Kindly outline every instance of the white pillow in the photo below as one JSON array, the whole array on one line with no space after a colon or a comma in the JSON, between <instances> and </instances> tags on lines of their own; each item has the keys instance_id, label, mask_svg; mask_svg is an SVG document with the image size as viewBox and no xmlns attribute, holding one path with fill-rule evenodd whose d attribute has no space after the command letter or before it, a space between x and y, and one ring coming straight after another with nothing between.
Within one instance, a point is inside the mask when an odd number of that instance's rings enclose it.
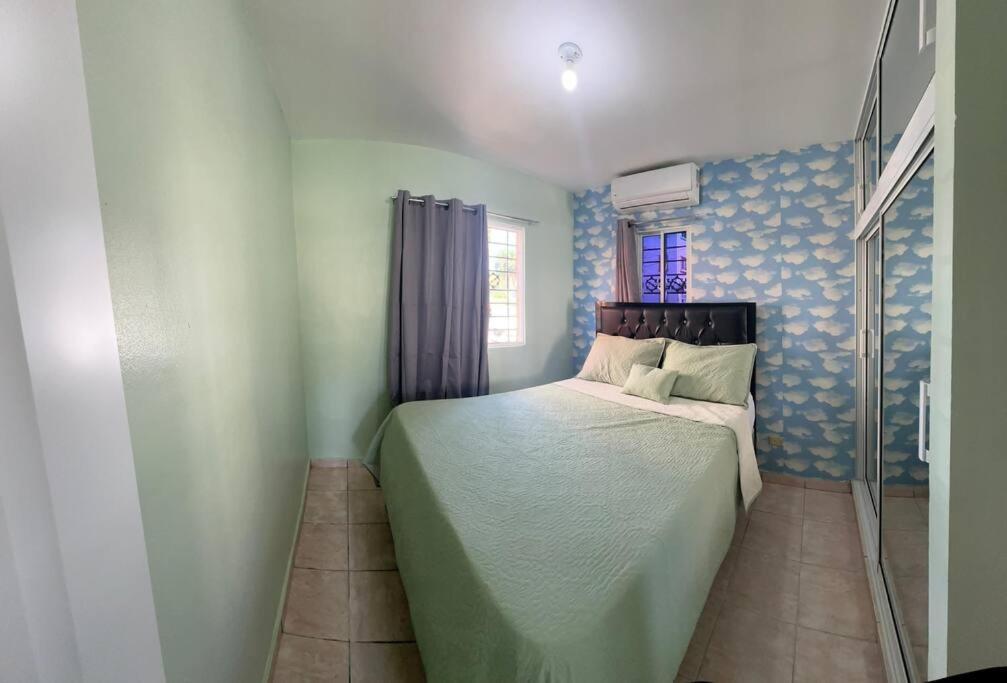
<instances>
[{"instance_id":1,"label":"white pillow","mask_svg":"<svg viewBox=\"0 0 1007 683\"><path fill-rule=\"evenodd\" d=\"M577 378L624 386L634 364L640 364L657 368L665 347L665 339L661 338L638 340L598 333L585 363Z\"/></svg>"}]
</instances>

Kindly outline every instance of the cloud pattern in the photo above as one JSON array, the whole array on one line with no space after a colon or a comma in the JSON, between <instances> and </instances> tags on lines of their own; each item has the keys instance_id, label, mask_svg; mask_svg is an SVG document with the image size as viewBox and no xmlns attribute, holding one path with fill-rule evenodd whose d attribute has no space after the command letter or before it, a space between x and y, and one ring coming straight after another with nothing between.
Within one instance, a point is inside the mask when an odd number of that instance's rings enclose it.
<instances>
[{"instance_id":1,"label":"cloud pattern","mask_svg":"<svg viewBox=\"0 0 1007 683\"><path fill-rule=\"evenodd\" d=\"M699 207L635 214L636 219L671 218L689 221L692 256L690 287L693 301L757 301L759 350L756 367L758 425L757 454L763 470L834 480L847 480L854 476L855 436L854 364L855 344L855 267L853 239L853 145L848 142L813 146L704 164L702 171L702 200ZM574 365L581 368L594 336L594 302L612 299L615 250L614 227L618 214L611 204L609 186L602 186L574 194ZM783 438L783 446L770 446L770 436Z\"/></svg>"},{"instance_id":2,"label":"cloud pattern","mask_svg":"<svg viewBox=\"0 0 1007 683\"><path fill-rule=\"evenodd\" d=\"M922 485L928 481L928 466L917 459L918 439L919 382L930 377L933 223L933 160L932 156L921 168L884 215L884 263L883 412L883 449L884 481L888 484Z\"/></svg>"}]
</instances>

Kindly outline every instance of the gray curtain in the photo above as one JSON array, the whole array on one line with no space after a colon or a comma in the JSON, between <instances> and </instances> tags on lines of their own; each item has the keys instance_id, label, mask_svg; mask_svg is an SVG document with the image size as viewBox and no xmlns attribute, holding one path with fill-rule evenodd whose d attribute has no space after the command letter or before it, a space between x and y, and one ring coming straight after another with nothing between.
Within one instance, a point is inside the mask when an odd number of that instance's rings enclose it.
<instances>
[{"instance_id":1,"label":"gray curtain","mask_svg":"<svg viewBox=\"0 0 1007 683\"><path fill-rule=\"evenodd\" d=\"M637 263L637 247L635 231L630 220L620 219L617 224L616 231L616 263L615 286L615 300L621 302L638 302L641 298L640 278Z\"/></svg>"},{"instance_id":2,"label":"gray curtain","mask_svg":"<svg viewBox=\"0 0 1007 683\"><path fill-rule=\"evenodd\" d=\"M389 353L389 390L394 404L408 401L476 396L488 393L488 328L489 306L487 224L485 205L466 209L458 199L449 200L446 207L437 205L434 196L425 196L422 203L409 201L410 193L399 190L394 205L394 226Z\"/></svg>"}]
</instances>

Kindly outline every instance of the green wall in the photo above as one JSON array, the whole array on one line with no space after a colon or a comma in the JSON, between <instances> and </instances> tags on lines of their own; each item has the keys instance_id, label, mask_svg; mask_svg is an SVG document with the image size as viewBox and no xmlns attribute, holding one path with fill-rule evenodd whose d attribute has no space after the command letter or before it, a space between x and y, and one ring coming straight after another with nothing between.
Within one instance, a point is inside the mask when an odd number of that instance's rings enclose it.
<instances>
[{"instance_id":1,"label":"green wall","mask_svg":"<svg viewBox=\"0 0 1007 683\"><path fill-rule=\"evenodd\" d=\"M289 135L238 0L79 0L80 25L112 293L139 492L161 642L168 681L257 682L264 675L301 500L307 460L298 322Z\"/></svg>"},{"instance_id":2,"label":"green wall","mask_svg":"<svg viewBox=\"0 0 1007 683\"><path fill-rule=\"evenodd\" d=\"M1007 421L1007 404L1001 398L1007 379L1002 340L1007 333L1007 313L998 300L1007 283L1003 260L1007 244L1002 198L1007 181L1002 160L1007 156L1007 41L1007 4L1000 0L950 0L938 3L937 27L936 124L930 507L929 678L1007 663L1007 535L1004 530L1007 508L1004 486L1007 479L1003 426Z\"/></svg>"},{"instance_id":3,"label":"green wall","mask_svg":"<svg viewBox=\"0 0 1007 683\"><path fill-rule=\"evenodd\" d=\"M572 217L568 192L529 176L468 158L426 148L382 142L327 140L298 140L293 142L294 187L301 302L301 328L311 457L360 457L390 406L386 394L387 317L391 239L391 197L398 189L488 205L488 210L541 221L526 228L527 344L521 347L490 350L491 391L503 391L556 380L572 375L570 334L572 310Z\"/></svg>"}]
</instances>

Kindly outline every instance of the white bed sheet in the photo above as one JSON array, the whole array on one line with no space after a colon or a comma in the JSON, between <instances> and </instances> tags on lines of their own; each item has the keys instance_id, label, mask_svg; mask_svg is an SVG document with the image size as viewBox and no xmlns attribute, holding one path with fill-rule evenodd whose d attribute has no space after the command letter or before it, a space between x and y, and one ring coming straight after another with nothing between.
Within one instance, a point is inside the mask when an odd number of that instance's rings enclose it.
<instances>
[{"instance_id":1,"label":"white bed sheet","mask_svg":"<svg viewBox=\"0 0 1007 683\"><path fill-rule=\"evenodd\" d=\"M755 415L754 399L750 394L746 406L738 406L674 397L666 404L622 393L622 387L605 383L572 378L556 382L556 385L605 400L638 409L700 422L728 427L735 433L738 448L740 489L746 512L763 488L753 442Z\"/></svg>"}]
</instances>

